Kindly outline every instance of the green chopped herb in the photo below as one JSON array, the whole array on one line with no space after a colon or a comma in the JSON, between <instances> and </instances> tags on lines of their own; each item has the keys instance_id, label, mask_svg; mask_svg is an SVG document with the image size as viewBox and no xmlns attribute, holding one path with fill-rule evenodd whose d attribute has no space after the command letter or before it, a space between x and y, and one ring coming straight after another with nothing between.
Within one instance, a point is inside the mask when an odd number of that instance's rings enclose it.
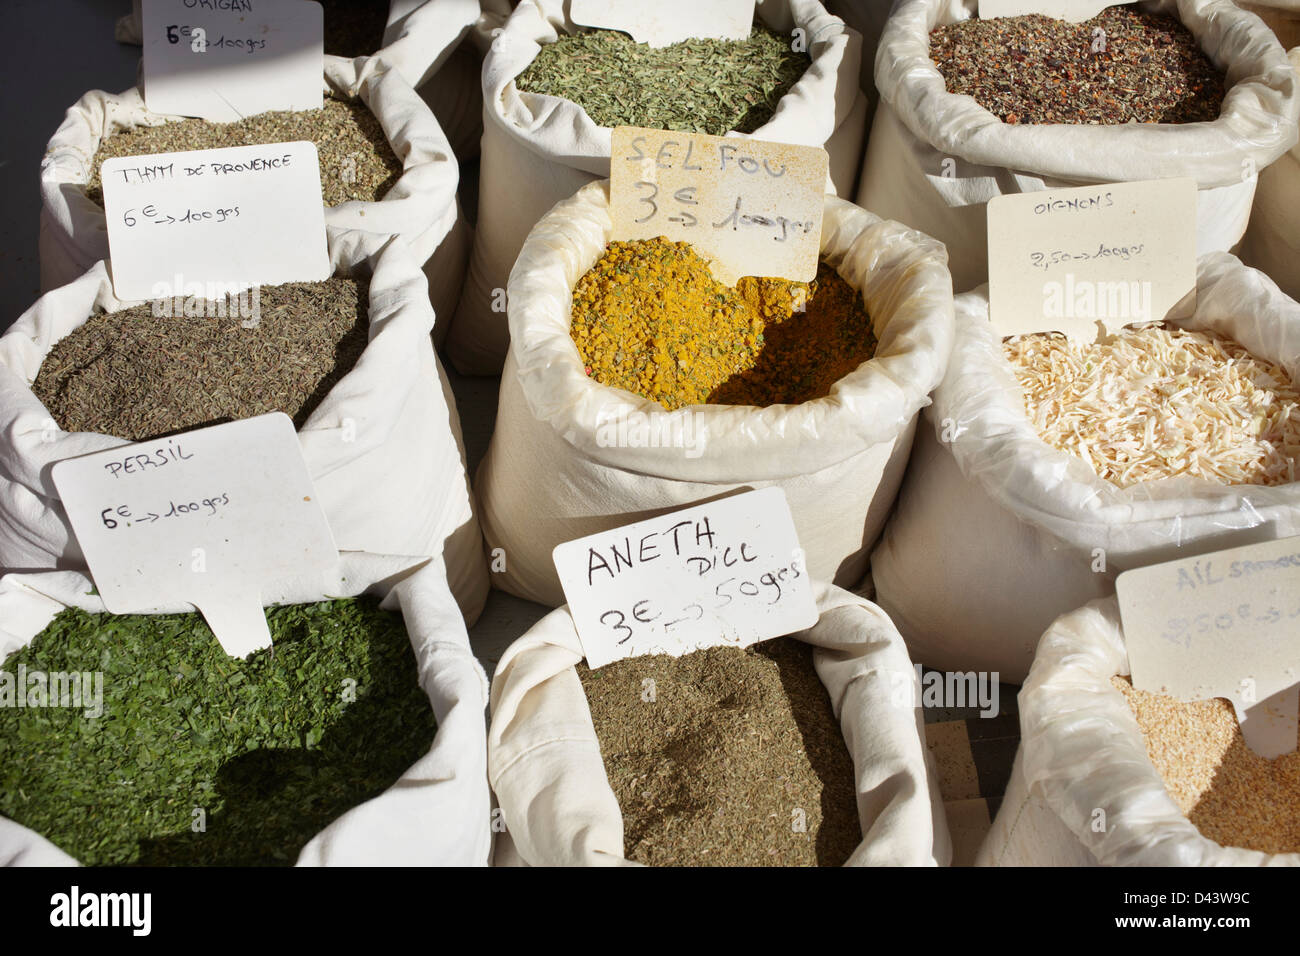
<instances>
[{"instance_id":1,"label":"green chopped herb","mask_svg":"<svg viewBox=\"0 0 1300 956\"><path fill-rule=\"evenodd\" d=\"M781 98L791 89L812 63L808 54L794 51L792 40L758 25L746 40L691 39L656 49L618 32L600 30L564 36L545 46L515 81L520 92L546 94L574 101L599 125L609 127L624 125L721 135L733 130L749 134L770 121Z\"/></svg>"},{"instance_id":2,"label":"green chopped herb","mask_svg":"<svg viewBox=\"0 0 1300 956\"><path fill-rule=\"evenodd\" d=\"M402 618L367 599L343 599L267 610L274 647L241 660L228 657L198 614L120 616L65 610L27 646L4 661L0 690L0 813L38 832L87 865L288 865L312 836L347 810L384 791L431 746L436 722L422 689ZM95 717L91 692L82 687L81 706L14 706L20 666L27 677L29 703L33 674L100 673L102 713Z\"/></svg>"}]
</instances>

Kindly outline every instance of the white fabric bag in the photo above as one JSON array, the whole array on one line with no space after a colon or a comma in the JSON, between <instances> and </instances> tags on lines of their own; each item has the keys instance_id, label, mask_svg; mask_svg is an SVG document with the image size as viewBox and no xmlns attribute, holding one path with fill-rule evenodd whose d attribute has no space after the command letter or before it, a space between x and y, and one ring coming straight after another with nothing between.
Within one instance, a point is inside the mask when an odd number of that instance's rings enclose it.
<instances>
[{"instance_id":1,"label":"white fabric bag","mask_svg":"<svg viewBox=\"0 0 1300 956\"><path fill-rule=\"evenodd\" d=\"M363 594L381 599L381 607L402 612L415 656L419 678L435 715L438 730L430 749L382 794L349 810L316 835L301 851L297 865L370 866L488 865L491 850L490 801L486 771L486 735L483 718L488 689L487 678L472 652L465 626L447 588L440 560L343 553L337 573L325 579L293 581L262 597L265 605L304 603ZM30 643L65 606L101 613L105 610L89 579L77 572L51 572L0 577L0 661ZM40 834L0 816L0 865L74 865L78 862ZM184 613L194 609L185 604L158 613Z\"/></svg>"},{"instance_id":2,"label":"white fabric bag","mask_svg":"<svg viewBox=\"0 0 1300 956\"><path fill-rule=\"evenodd\" d=\"M612 129L598 126L577 103L552 96L518 92L515 82L544 46L577 29L567 18L563 0L526 0L518 6L488 51L481 76L484 107L477 227L466 284L447 345L451 363L463 374L499 375L508 347L508 328L500 296L529 230L553 205L593 180L608 177ZM851 196L865 128L866 100L857 92L860 37L826 12L818 0L769 0L761 5L759 16L770 28L785 33L797 26L805 30L813 65L782 100L770 122L744 137L825 147L830 155L830 178L837 192Z\"/></svg>"},{"instance_id":3,"label":"white fabric bag","mask_svg":"<svg viewBox=\"0 0 1300 956\"><path fill-rule=\"evenodd\" d=\"M1025 414L1021 391L989 322L986 287L956 299L957 334L947 376L926 413L895 511L870 560L877 600L899 627L914 659L941 670L998 671L1004 681L1019 682L1028 670L1038 638L1057 616L1094 598L1113 593L1114 575L1125 569L1266 538L1300 534L1300 482L1280 486L1222 485L1188 476L1120 488L1098 477L1084 461L1044 443ZM1300 382L1300 304L1288 298L1265 276L1224 252L1200 258L1195 314L1174 324L1227 335L1256 355L1279 362Z\"/></svg>"},{"instance_id":4,"label":"white fabric bag","mask_svg":"<svg viewBox=\"0 0 1300 956\"><path fill-rule=\"evenodd\" d=\"M462 159L476 155L481 127L481 97L478 84L478 70L482 58L462 43L483 19L478 0L391 0L388 23L380 48L367 53L397 69L411 86L417 89L433 111L448 139L456 156ZM115 39L121 43L142 45L140 0L135 0L133 13L120 18L115 27Z\"/></svg>"},{"instance_id":5,"label":"white fabric bag","mask_svg":"<svg viewBox=\"0 0 1300 956\"><path fill-rule=\"evenodd\" d=\"M326 90L345 97L359 97L379 120L404 170L381 202L350 201L325 210L327 233L332 237L346 231L401 235L424 270L438 321L435 335L440 341L446 335L467 267L470 231L457 202L459 167L443 132L427 106L397 71L388 69L376 59L327 57L324 76ZM76 280L96 262L110 257L104 209L85 197L85 186L91 178L91 164L102 137L132 127L157 125L180 118L148 111L138 86L118 95L91 90L72 107L49 143L41 168L42 205L39 241L42 292ZM344 175L346 170L321 168L322 178Z\"/></svg>"},{"instance_id":6,"label":"white fabric bag","mask_svg":"<svg viewBox=\"0 0 1300 956\"><path fill-rule=\"evenodd\" d=\"M1210 123L1097 125L1006 125L968 96L947 93L943 78L929 56L929 31L974 16L978 0L900 0L884 29L876 61L876 83L880 97L857 193L858 204L883 216L904 222L947 244L955 291L964 293L987 280L986 202L995 196L1104 182L1192 176L1198 181L1197 252L1230 251L1246 230L1258 173L1297 143L1300 90L1279 43L1262 23L1227 0L1152 0L1141 7L1177 16L1226 75L1230 87L1219 118Z\"/></svg>"},{"instance_id":7,"label":"white fabric bag","mask_svg":"<svg viewBox=\"0 0 1300 956\"><path fill-rule=\"evenodd\" d=\"M1042 637L1034 664L1018 698L1022 737L1005 798L977 857L976 866L1300 866L1300 854L1272 854L1221 845L1201 835L1168 794L1162 778L1148 756L1145 739L1123 694L1111 684L1111 677L1130 673L1117 601L1107 597L1058 618ZM1104 811L1104 829L1095 829L1096 810Z\"/></svg>"},{"instance_id":8,"label":"white fabric bag","mask_svg":"<svg viewBox=\"0 0 1300 956\"><path fill-rule=\"evenodd\" d=\"M916 416L944 372L953 337L952 298L943 249L931 239L830 196L825 199L821 252L851 286L862 290L879 344L874 357L833 386L829 396L801 404L766 407L699 405L671 411L632 393L598 384L587 376L569 333L573 285L601 256L610 235L607 180L590 184L551 211L531 233L509 280L511 346L502 380L495 431L475 481L488 547L504 549L506 565L493 582L510 593L554 607L565 602L550 554L562 542L694 504L742 488L781 487L785 491L812 577L845 586L856 585L865 570L867 552L889 512L908 456Z\"/></svg>"},{"instance_id":9,"label":"white fabric bag","mask_svg":"<svg viewBox=\"0 0 1300 956\"><path fill-rule=\"evenodd\" d=\"M1241 247L1241 259L1249 265L1265 272L1291 297L1300 299L1300 144L1260 173L1251 220ZM1296 46L1287 54L1300 85L1300 46ZM1295 14L1296 31L1300 36L1300 5Z\"/></svg>"},{"instance_id":10,"label":"white fabric bag","mask_svg":"<svg viewBox=\"0 0 1300 956\"><path fill-rule=\"evenodd\" d=\"M609 784L584 691L574 666L585 657L567 606L547 615L505 652L492 682L488 757L489 777L507 828L497 845L511 844L497 859L534 865L633 865L623 857L623 821L617 799ZM845 865L948 865L951 847L933 759L926 747L922 712L909 701L900 706L900 687L913 687L916 676L900 638L887 617L872 603L833 586L816 586L819 623L792 636L814 646L813 664L828 693L854 765L859 815L864 838Z\"/></svg>"},{"instance_id":11,"label":"white fabric bag","mask_svg":"<svg viewBox=\"0 0 1300 956\"><path fill-rule=\"evenodd\" d=\"M305 459L338 547L346 551L443 556L451 588L471 624L480 612L489 589L480 533L474 516L455 401L428 337L434 320L421 274L400 239L343 232L329 243L334 273L370 279L369 343L354 368L336 383L299 432ZM87 320L96 307L112 312L132 304L116 299L103 261L78 280L45 295L0 338L0 572L86 568L49 473L53 462L127 444L122 439L94 433L68 433L60 430L30 388L51 346Z\"/></svg>"},{"instance_id":12,"label":"white fabric bag","mask_svg":"<svg viewBox=\"0 0 1300 956\"><path fill-rule=\"evenodd\" d=\"M1241 0L1239 5L1260 17L1273 31L1283 46L1289 50L1300 45L1300 0Z\"/></svg>"}]
</instances>

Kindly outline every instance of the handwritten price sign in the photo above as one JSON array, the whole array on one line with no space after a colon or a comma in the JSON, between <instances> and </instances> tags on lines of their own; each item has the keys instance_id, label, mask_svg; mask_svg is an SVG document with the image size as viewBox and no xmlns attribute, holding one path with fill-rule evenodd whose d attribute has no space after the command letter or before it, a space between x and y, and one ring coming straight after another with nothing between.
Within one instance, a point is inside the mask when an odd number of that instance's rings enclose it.
<instances>
[{"instance_id":1,"label":"handwritten price sign","mask_svg":"<svg viewBox=\"0 0 1300 956\"><path fill-rule=\"evenodd\" d=\"M1300 538L1292 537L1130 570L1119 575L1116 587L1134 686L1188 701L1221 697L1234 701L1248 745L1270 758L1297 748L1297 686L1300 676Z\"/></svg>"},{"instance_id":2,"label":"handwritten price sign","mask_svg":"<svg viewBox=\"0 0 1300 956\"><path fill-rule=\"evenodd\" d=\"M296 142L109 159L101 167L114 288L119 299L136 300L182 295L174 280L239 288L250 285L323 280L331 274L326 240L318 155L313 142Z\"/></svg>"},{"instance_id":3,"label":"handwritten price sign","mask_svg":"<svg viewBox=\"0 0 1300 956\"><path fill-rule=\"evenodd\" d=\"M809 281L816 277L829 161L824 149L755 140L617 126L612 133L611 172L612 240L623 241L661 237L690 243L703 257L711 259L711 270L718 280L732 286L741 276L750 275Z\"/></svg>"},{"instance_id":4,"label":"handwritten price sign","mask_svg":"<svg viewBox=\"0 0 1300 956\"><path fill-rule=\"evenodd\" d=\"M143 612L188 603L197 606L228 653L240 657L271 643L260 596L269 584L327 571L337 563L337 552L324 514L318 502L292 422L282 412L195 430L167 439L124 446L56 463L51 474L105 607L116 613Z\"/></svg>"},{"instance_id":5,"label":"handwritten price sign","mask_svg":"<svg viewBox=\"0 0 1300 956\"><path fill-rule=\"evenodd\" d=\"M589 666L595 669L615 660L650 654L679 655L711 646L744 646L811 627L818 619L809 576L783 490L770 488L735 496L562 544L554 549L553 557Z\"/></svg>"}]
</instances>

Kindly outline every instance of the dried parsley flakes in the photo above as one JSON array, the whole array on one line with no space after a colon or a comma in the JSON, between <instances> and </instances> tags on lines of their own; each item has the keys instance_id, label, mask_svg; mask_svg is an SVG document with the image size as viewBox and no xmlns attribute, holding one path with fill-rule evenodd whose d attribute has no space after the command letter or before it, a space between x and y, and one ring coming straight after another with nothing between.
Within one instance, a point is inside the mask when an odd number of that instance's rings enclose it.
<instances>
[{"instance_id":1,"label":"dried parsley flakes","mask_svg":"<svg viewBox=\"0 0 1300 956\"><path fill-rule=\"evenodd\" d=\"M427 697L419 686L414 657L401 616L365 598L271 608L266 614L275 647L240 660L228 657L198 614L113 616L65 609L31 644L11 655L2 666L7 673L101 672L103 715L93 718L71 707L0 707L0 812L44 836L84 863L95 865L290 865L312 836L345 811L382 792L431 746L436 726Z\"/></svg>"}]
</instances>

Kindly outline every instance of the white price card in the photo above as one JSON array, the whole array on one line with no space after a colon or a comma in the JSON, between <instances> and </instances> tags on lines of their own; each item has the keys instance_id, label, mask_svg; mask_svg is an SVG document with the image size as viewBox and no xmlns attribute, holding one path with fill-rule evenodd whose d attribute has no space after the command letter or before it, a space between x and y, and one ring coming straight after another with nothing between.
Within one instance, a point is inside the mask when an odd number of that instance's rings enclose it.
<instances>
[{"instance_id":1,"label":"white price card","mask_svg":"<svg viewBox=\"0 0 1300 956\"><path fill-rule=\"evenodd\" d=\"M980 18L987 19L1037 14L1071 22L1083 22L1096 16L1110 6L1114 5L1114 0L979 0L978 11Z\"/></svg>"},{"instance_id":2,"label":"white price card","mask_svg":"<svg viewBox=\"0 0 1300 956\"><path fill-rule=\"evenodd\" d=\"M1117 592L1134 686L1189 701L1221 697L1233 701L1247 745L1269 759L1297 749L1297 708L1300 698L1300 537L1290 537L1126 571L1117 577Z\"/></svg>"},{"instance_id":3,"label":"white price card","mask_svg":"<svg viewBox=\"0 0 1300 956\"><path fill-rule=\"evenodd\" d=\"M230 122L270 110L296 111L321 108L323 100L323 12L320 3L303 0L144 0L142 15L143 47L143 94L148 109L158 113L198 117L215 122Z\"/></svg>"},{"instance_id":4,"label":"white price card","mask_svg":"<svg viewBox=\"0 0 1300 956\"><path fill-rule=\"evenodd\" d=\"M569 14L572 21L578 25L627 32L635 41L646 43L652 47L662 47L693 38L731 40L743 40L750 36L754 17L755 0L708 0L707 4L692 0L656 0L652 3L637 3L630 0L571 0Z\"/></svg>"},{"instance_id":5,"label":"white price card","mask_svg":"<svg viewBox=\"0 0 1300 956\"><path fill-rule=\"evenodd\" d=\"M296 142L158 154L110 159L102 163L101 172L115 295L124 300L139 300L183 295L196 284L237 291L250 285L323 280L331 275L325 228L318 154L313 142Z\"/></svg>"},{"instance_id":6,"label":"white price card","mask_svg":"<svg viewBox=\"0 0 1300 956\"><path fill-rule=\"evenodd\" d=\"M337 566L338 554L325 516L316 496L293 424L284 413L272 413L61 461L53 466L52 476L96 586L108 610L117 613L148 612L179 603L193 604L203 615L227 653L240 658L271 643L261 597L268 585L326 573Z\"/></svg>"},{"instance_id":7,"label":"white price card","mask_svg":"<svg viewBox=\"0 0 1300 956\"><path fill-rule=\"evenodd\" d=\"M990 319L1001 336L1055 331L1087 344L1131 324L1164 320L1177 305L1183 310L1194 304L1196 285L1196 181L1186 178L1096 185L999 196L989 201L987 206Z\"/></svg>"},{"instance_id":8,"label":"white price card","mask_svg":"<svg viewBox=\"0 0 1300 956\"><path fill-rule=\"evenodd\" d=\"M659 238L688 242L709 261L712 273L722 283L732 285L745 274L807 282L815 278L819 257L829 157L823 148L737 138L619 126L612 132L610 203L613 241Z\"/></svg>"},{"instance_id":9,"label":"white price card","mask_svg":"<svg viewBox=\"0 0 1300 956\"><path fill-rule=\"evenodd\" d=\"M773 487L744 493L561 544L554 549L553 559L590 668L594 669L619 659L652 654L680 655L712 646L743 647L811 627L819 619L810 579L783 489Z\"/></svg>"}]
</instances>

